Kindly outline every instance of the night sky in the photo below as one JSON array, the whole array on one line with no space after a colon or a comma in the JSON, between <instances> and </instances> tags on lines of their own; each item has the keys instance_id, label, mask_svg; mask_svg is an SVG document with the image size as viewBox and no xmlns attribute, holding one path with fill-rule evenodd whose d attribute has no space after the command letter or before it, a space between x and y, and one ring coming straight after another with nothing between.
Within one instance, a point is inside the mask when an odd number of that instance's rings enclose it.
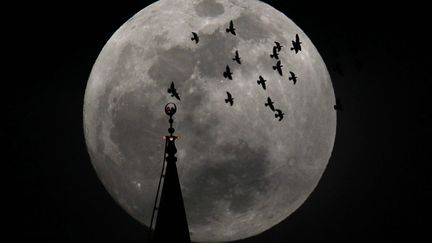
<instances>
[{"instance_id":1,"label":"night sky","mask_svg":"<svg viewBox=\"0 0 432 243\"><path fill-rule=\"evenodd\" d=\"M326 170L317 188L300 208L284 221L262 234L239 242L249 243L262 242L385 242L404 239L417 243L422 236L430 237L432 194L431 159L425 158L431 147L431 108L427 106L432 91L429 56L431 43L428 37L431 27L427 23L426 7L412 1L378 5L376 1L360 1L327 2L319 5L303 1L264 1L283 12L307 34L321 54L331 75L336 96L341 99L344 110L338 113L337 132L333 153ZM146 242L146 229L115 203L98 179L87 152L83 133L82 110L86 84L92 67L100 51L111 36L124 22L153 1L124 0L115 2L74 0L70 1L21 2L2 10L11 14L3 24L3 36L10 44L3 47L8 56L5 72L11 72L10 77L2 79L3 123L1 134L6 154L2 160L5 193L3 197L6 227L8 242L30 241L37 242Z\"/></svg>"}]
</instances>

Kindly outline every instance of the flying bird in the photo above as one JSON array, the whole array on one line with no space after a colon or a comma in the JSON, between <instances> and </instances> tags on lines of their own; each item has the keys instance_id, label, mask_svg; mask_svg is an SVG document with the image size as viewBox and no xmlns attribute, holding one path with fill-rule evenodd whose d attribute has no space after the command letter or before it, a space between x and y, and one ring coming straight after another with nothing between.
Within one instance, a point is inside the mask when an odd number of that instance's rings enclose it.
<instances>
[{"instance_id":1,"label":"flying bird","mask_svg":"<svg viewBox=\"0 0 432 243\"><path fill-rule=\"evenodd\" d=\"M276 46L275 46L278 52L280 52L283 46L281 46L279 42L276 41L274 42Z\"/></svg>"},{"instance_id":2,"label":"flying bird","mask_svg":"<svg viewBox=\"0 0 432 243\"><path fill-rule=\"evenodd\" d=\"M271 54L270 55L271 58L276 58L274 59L279 60L279 55L277 49L277 48L275 45L273 48L273 53Z\"/></svg>"},{"instance_id":3,"label":"flying bird","mask_svg":"<svg viewBox=\"0 0 432 243\"><path fill-rule=\"evenodd\" d=\"M239 64L241 64L241 59L239 55L238 50L236 50L235 55L235 56L232 60L238 63Z\"/></svg>"},{"instance_id":4,"label":"flying bird","mask_svg":"<svg viewBox=\"0 0 432 243\"><path fill-rule=\"evenodd\" d=\"M298 35L297 33L296 36L296 40L294 41L293 39L292 44L293 47L291 47L291 50L294 50L296 54L300 51L301 51L301 47L302 41L301 43Z\"/></svg>"},{"instance_id":5,"label":"flying bird","mask_svg":"<svg viewBox=\"0 0 432 243\"><path fill-rule=\"evenodd\" d=\"M232 80L232 75L233 73L231 71L229 66L227 64L226 69L226 70L223 74L224 77L229 79Z\"/></svg>"},{"instance_id":6,"label":"flying bird","mask_svg":"<svg viewBox=\"0 0 432 243\"><path fill-rule=\"evenodd\" d=\"M180 99L180 97L175 88L174 82L172 82L170 88L169 87L167 91L169 91L167 92L171 94L171 97L174 97L178 99L179 101Z\"/></svg>"},{"instance_id":7,"label":"flying bird","mask_svg":"<svg viewBox=\"0 0 432 243\"><path fill-rule=\"evenodd\" d=\"M283 76L282 67L284 66L280 63L282 62L279 60L276 65L277 66L273 66L273 70L277 70L280 75Z\"/></svg>"},{"instance_id":8,"label":"flying bird","mask_svg":"<svg viewBox=\"0 0 432 243\"><path fill-rule=\"evenodd\" d=\"M227 92L227 97L229 98L225 99L225 103L230 104L230 106L233 106L234 100L234 99L231 94L227 91L226 94Z\"/></svg>"},{"instance_id":9,"label":"flying bird","mask_svg":"<svg viewBox=\"0 0 432 243\"><path fill-rule=\"evenodd\" d=\"M277 109L276 110L277 115L276 113L275 116L277 119L278 117L280 122L284 117L285 114L281 111L281 110Z\"/></svg>"},{"instance_id":10,"label":"flying bird","mask_svg":"<svg viewBox=\"0 0 432 243\"><path fill-rule=\"evenodd\" d=\"M294 85L296 84L298 76L297 78L294 73L290 71L291 78L290 76L289 79L290 80L292 80Z\"/></svg>"},{"instance_id":11,"label":"flying bird","mask_svg":"<svg viewBox=\"0 0 432 243\"><path fill-rule=\"evenodd\" d=\"M338 111L342 111L343 109L339 98L337 98L336 101L336 105L334 105L334 109Z\"/></svg>"},{"instance_id":12,"label":"flying bird","mask_svg":"<svg viewBox=\"0 0 432 243\"><path fill-rule=\"evenodd\" d=\"M266 90L266 83L267 79L266 81L262 76L259 76L259 80L257 80L258 85L261 85L264 90Z\"/></svg>"},{"instance_id":13,"label":"flying bird","mask_svg":"<svg viewBox=\"0 0 432 243\"><path fill-rule=\"evenodd\" d=\"M275 111L275 108L273 104L275 103L270 99L272 98L268 97L267 99L267 103L265 103L265 106L268 107L273 111Z\"/></svg>"},{"instance_id":14,"label":"flying bird","mask_svg":"<svg viewBox=\"0 0 432 243\"><path fill-rule=\"evenodd\" d=\"M198 33L192 32L193 36L191 39L193 42L194 40L197 45L199 42L199 36L196 34Z\"/></svg>"},{"instance_id":15,"label":"flying bird","mask_svg":"<svg viewBox=\"0 0 432 243\"><path fill-rule=\"evenodd\" d=\"M233 21L231 19L229 28L226 29L227 34L228 33L232 33L230 34L236 35L235 29L236 30L234 27Z\"/></svg>"}]
</instances>

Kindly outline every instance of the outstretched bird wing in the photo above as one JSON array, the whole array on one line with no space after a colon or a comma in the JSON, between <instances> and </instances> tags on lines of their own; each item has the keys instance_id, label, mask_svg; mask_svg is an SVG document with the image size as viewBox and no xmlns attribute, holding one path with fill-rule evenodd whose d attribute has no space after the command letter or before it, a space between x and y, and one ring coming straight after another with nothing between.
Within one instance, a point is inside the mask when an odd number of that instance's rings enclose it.
<instances>
[{"instance_id":1,"label":"outstretched bird wing","mask_svg":"<svg viewBox=\"0 0 432 243\"><path fill-rule=\"evenodd\" d=\"M279 109L276 109L277 114L275 114L275 117L280 119L279 120L280 122L283 118L284 113L281 113L283 112Z\"/></svg>"},{"instance_id":2,"label":"outstretched bird wing","mask_svg":"<svg viewBox=\"0 0 432 243\"><path fill-rule=\"evenodd\" d=\"M268 102L264 105L267 106L273 111L275 111L274 104L273 106L274 102L270 99L272 98L268 97L267 101Z\"/></svg>"},{"instance_id":3,"label":"outstretched bird wing","mask_svg":"<svg viewBox=\"0 0 432 243\"><path fill-rule=\"evenodd\" d=\"M229 98L225 99L225 103L229 103L232 107L234 102L234 98L232 98L232 96L228 91L226 92L228 97Z\"/></svg>"},{"instance_id":4,"label":"outstretched bird wing","mask_svg":"<svg viewBox=\"0 0 432 243\"><path fill-rule=\"evenodd\" d=\"M280 75L283 76L282 68L281 61L278 61L276 65L277 70Z\"/></svg>"},{"instance_id":5,"label":"outstretched bird wing","mask_svg":"<svg viewBox=\"0 0 432 243\"><path fill-rule=\"evenodd\" d=\"M173 81L168 89L168 93L173 93L175 90L174 82Z\"/></svg>"},{"instance_id":6,"label":"outstretched bird wing","mask_svg":"<svg viewBox=\"0 0 432 243\"><path fill-rule=\"evenodd\" d=\"M281 46L279 42L275 41L276 46L279 52L280 50L281 52L281 50L283 46Z\"/></svg>"},{"instance_id":7,"label":"outstretched bird wing","mask_svg":"<svg viewBox=\"0 0 432 243\"><path fill-rule=\"evenodd\" d=\"M236 35L235 29L234 26L232 19L230 22L229 31L230 32L234 35Z\"/></svg>"},{"instance_id":8,"label":"outstretched bird wing","mask_svg":"<svg viewBox=\"0 0 432 243\"><path fill-rule=\"evenodd\" d=\"M235 61L239 64L241 64L241 59L239 55L238 50L236 50L235 55L236 56L232 59Z\"/></svg>"},{"instance_id":9,"label":"outstretched bird wing","mask_svg":"<svg viewBox=\"0 0 432 243\"><path fill-rule=\"evenodd\" d=\"M275 46L273 46L272 54L269 56L272 58L274 58L278 60L279 58L277 50L277 47Z\"/></svg>"},{"instance_id":10,"label":"outstretched bird wing","mask_svg":"<svg viewBox=\"0 0 432 243\"><path fill-rule=\"evenodd\" d=\"M196 32L192 32L193 36L192 40L194 40L197 44L199 42L199 38Z\"/></svg>"},{"instance_id":11,"label":"outstretched bird wing","mask_svg":"<svg viewBox=\"0 0 432 243\"><path fill-rule=\"evenodd\" d=\"M261 76L259 76L259 80L257 81L258 85L261 85L262 86L265 91L266 89L266 83L265 85L266 80Z\"/></svg>"},{"instance_id":12,"label":"outstretched bird wing","mask_svg":"<svg viewBox=\"0 0 432 243\"><path fill-rule=\"evenodd\" d=\"M177 92L173 92L175 93L173 94L175 98L178 98L176 99L181 100L179 94Z\"/></svg>"}]
</instances>

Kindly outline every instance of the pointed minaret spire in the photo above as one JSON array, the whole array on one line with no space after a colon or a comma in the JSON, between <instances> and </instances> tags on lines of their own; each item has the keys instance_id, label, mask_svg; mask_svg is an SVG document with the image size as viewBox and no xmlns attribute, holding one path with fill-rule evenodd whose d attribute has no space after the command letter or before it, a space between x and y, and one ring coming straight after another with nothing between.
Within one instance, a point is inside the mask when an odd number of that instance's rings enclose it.
<instances>
[{"instance_id":1,"label":"pointed minaret spire","mask_svg":"<svg viewBox=\"0 0 432 243\"><path fill-rule=\"evenodd\" d=\"M168 130L170 135L164 137L165 141L164 166L163 167L160 181L163 181L162 191L159 202L159 205L157 205L160 186L160 182L156 198L154 210L152 218L151 228L153 224L153 216L157 210L157 217L153 237L150 237L152 243L167 243L171 242L180 243L191 243L190 238L186 215L176 164L177 159L175 155L177 152L175 141L178 137L173 135L175 131L173 127L173 116L176 112L177 109L174 103L170 103L165 106L165 113L170 117L169 120L170 126ZM166 164L166 168L164 172L165 162Z\"/></svg>"}]
</instances>

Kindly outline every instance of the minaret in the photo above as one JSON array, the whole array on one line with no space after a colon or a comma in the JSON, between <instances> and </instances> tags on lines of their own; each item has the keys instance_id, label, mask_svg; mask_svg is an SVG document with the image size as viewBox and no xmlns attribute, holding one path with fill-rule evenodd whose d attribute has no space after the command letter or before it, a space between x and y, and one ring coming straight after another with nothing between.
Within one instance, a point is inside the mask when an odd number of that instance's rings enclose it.
<instances>
[{"instance_id":1,"label":"minaret","mask_svg":"<svg viewBox=\"0 0 432 243\"><path fill-rule=\"evenodd\" d=\"M191 243L190 238L186 215L176 164L177 159L175 155L177 152L175 142L178 137L172 134L176 131L173 127L173 116L176 112L177 109L174 103L170 103L165 106L165 113L170 117L169 120L170 126L168 130L170 135L164 137L165 141L164 163L158 188L152 217L152 221L150 225L150 231L151 233L155 212L157 211L156 223L153 236L150 235L150 242L155 243ZM158 199L162 180L163 180L162 191L159 201Z\"/></svg>"}]
</instances>

